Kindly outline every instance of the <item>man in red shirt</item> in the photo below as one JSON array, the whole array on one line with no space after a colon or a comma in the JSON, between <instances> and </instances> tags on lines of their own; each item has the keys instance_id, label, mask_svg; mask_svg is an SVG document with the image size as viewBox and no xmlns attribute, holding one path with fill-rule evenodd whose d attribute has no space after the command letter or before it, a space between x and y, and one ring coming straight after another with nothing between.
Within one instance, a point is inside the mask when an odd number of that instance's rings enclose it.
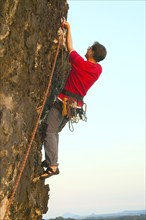
<instances>
[{"instance_id":1,"label":"man in red shirt","mask_svg":"<svg viewBox=\"0 0 146 220\"><path fill-rule=\"evenodd\" d=\"M71 31L69 22L65 22L64 26L67 30L67 37L66 41L69 54L69 60L71 64L72 68L70 72L66 82L64 88L58 96L56 101L50 110L46 118L47 127L44 140L45 156L45 161L42 162L42 166L48 168L44 172L39 178L43 179L47 178L53 175L59 174L58 163L58 140L59 136L58 134L66 124L66 123L74 118L79 114L82 120L83 114L83 103L84 105L83 98L87 92L94 83L99 77L102 71L102 66L98 63L106 57L106 48L96 41L92 46L87 49L85 56L87 60L84 60L73 48Z\"/></svg>"}]
</instances>

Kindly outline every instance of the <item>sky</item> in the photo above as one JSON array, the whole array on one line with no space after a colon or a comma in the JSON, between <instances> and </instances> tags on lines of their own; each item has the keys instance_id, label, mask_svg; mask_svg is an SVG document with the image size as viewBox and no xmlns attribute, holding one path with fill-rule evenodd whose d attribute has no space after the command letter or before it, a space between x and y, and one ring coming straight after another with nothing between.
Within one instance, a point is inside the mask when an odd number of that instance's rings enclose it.
<instances>
[{"instance_id":1,"label":"sky","mask_svg":"<svg viewBox=\"0 0 146 220\"><path fill-rule=\"evenodd\" d=\"M59 147L59 163L60 175L51 177L45 181L50 187L49 211L43 218L49 218L61 216L65 213L71 213L81 215L89 215L92 213L101 214L117 212L125 210L136 210L145 209L145 109L145 1L141 0L112 0L102 0L87 1L81 0L68 0L69 8L67 19L71 26L74 48L83 58L88 47L92 45L94 41L98 41L104 45L107 49L107 56L105 60L100 63L102 65L103 71L99 79L88 92L84 100L87 104L87 122L80 122L74 125L74 132L69 132L68 124L60 134Z\"/></svg>"}]
</instances>

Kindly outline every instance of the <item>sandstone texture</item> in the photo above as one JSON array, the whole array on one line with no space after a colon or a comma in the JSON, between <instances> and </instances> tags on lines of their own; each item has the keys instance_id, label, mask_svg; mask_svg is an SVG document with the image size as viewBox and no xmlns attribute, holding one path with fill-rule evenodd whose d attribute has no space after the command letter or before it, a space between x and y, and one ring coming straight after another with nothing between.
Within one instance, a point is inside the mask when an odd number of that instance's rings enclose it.
<instances>
[{"instance_id":1,"label":"sandstone texture","mask_svg":"<svg viewBox=\"0 0 146 220\"><path fill-rule=\"evenodd\" d=\"M58 38L57 32L60 26L60 21L62 16L67 17L68 7L67 0L0 0L0 220L2 220L7 206L8 201L12 193L15 183L27 150L28 145L38 117L38 107L41 106L51 72L57 47L56 39ZM41 152L42 146L41 139L38 131L34 140L16 193L9 211L8 219L15 220L37 220L42 219L42 214L47 212L48 208L49 191L49 187L44 181L32 182L33 178L39 175L43 170L41 163L42 156ZM53 94L61 88L68 72L68 55L64 49L59 52L55 70L50 90L49 102L52 101Z\"/></svg>"}]
</instances>

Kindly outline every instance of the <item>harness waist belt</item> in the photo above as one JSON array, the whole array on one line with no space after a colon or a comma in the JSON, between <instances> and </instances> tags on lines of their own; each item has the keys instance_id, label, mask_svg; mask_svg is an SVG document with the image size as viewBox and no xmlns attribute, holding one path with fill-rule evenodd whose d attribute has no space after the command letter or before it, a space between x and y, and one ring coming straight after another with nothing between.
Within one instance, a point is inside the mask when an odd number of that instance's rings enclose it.
<instances>
[{"instance_id":1,"label":"harness waist belt","mask_svg":"<svg viewBox=\"0 0 146 220\"><path fill-rule=\"evenodd\" d=\"M64 89L60 92L63 94L76 99L79 101L83 101L83 96L79 95L80 94L75 94L71 92Z\"/></svg>"}]
</instances>

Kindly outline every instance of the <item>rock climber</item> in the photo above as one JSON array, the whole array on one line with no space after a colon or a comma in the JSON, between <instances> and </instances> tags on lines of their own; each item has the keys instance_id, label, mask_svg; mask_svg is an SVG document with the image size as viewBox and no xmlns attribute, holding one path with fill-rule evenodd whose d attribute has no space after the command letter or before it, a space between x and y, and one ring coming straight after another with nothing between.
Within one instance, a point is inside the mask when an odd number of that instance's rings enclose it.
<instances>
[{"instance_id":1,"label":"rock climber","mask_svg":"<svg viewBox=\"0 0 146 220\"><path fill-rule=\"evenodd\" d=\"M103 45L98 42L94 42L92 46L88 47L86 54L85 53L86 61L74 50L73 46L71 30L70 24L65 20L64 27L67 32L66 40L67 48L69 55L69 60L71 64L71 70L65 84L64 88L61 92L57 97L57 99L49 111L47 115L45 123L46 123L46 130L44 139L45 159L42 163L42 166L47 169L41 174L40 179L44 179L50 177L50 176L59 174L58 163L58 151L59 133L70 119L70 117L73 117L78 114L80 115L80 118L82 118L83 112L83 99L87 92L99 77L102 71L102 66L98 63L105 58L107 53L106 49Z\"/></svg>"}]
</instances>

